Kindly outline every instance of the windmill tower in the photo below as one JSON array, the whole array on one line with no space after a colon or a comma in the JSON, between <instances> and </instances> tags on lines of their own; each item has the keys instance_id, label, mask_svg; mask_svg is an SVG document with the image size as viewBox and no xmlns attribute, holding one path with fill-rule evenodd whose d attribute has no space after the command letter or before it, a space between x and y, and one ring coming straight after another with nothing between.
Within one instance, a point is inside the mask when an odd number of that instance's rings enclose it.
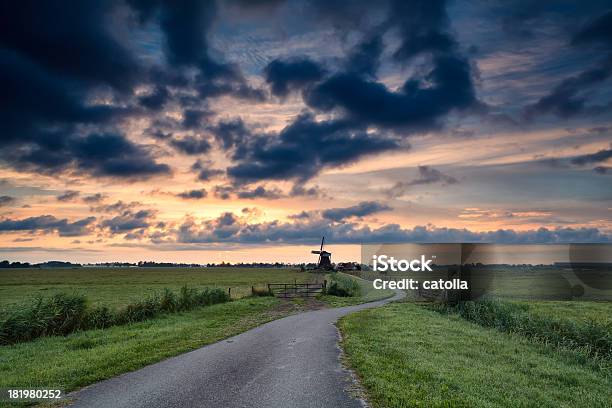
<instances>
[{"instance_id":1,"label":"windmill tower","mask_svg":"<svg viewBox=\"0 0 612 408\"><path fill-rule=\"evenodd\" d=\"M321 243L320 250L315 250L311 251L311 253L316 254L320 255L319 256L317 264L317 269L322 269L326 270L333 269L333 266L331 262L331 252L325 251L323 249L324 244L324 240L325 238L323 236Z\"/></svg>"}]
</instances>

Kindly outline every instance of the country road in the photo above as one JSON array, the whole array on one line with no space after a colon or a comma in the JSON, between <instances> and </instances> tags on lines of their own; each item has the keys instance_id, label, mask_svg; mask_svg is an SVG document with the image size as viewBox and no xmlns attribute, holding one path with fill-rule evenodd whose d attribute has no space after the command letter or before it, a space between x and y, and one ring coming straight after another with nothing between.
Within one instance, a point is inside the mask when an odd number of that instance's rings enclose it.
<instances>
[{"instance_id":1,"label":"country road","mask_svg":"<svg viewBox=\"0 0 612 408\"><path fill-rule=\"evenodd\" d=\"M403 298L405 294L398 290L393 298L355 306L306 312L273 321L236 336L93 385L72 394L74 401L73 407L132 407L215 407L360 407L363 403L346 391L351 382L349 373L342 368L339 360L338 333L334 324L339 317L358 310L380 306L392 300Z\"/></svg>"}]
</instances>

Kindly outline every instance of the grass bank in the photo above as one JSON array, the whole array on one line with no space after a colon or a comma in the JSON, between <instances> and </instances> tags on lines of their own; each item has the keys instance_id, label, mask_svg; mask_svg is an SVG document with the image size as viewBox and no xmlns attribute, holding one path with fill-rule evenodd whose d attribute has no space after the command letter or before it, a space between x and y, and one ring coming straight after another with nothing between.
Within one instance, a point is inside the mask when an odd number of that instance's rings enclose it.
<instances>
[{"instance_id":1,"label":"grass bank","mask_svg":"<svg viewBox=\"0 0 612 408\"><path fill-rule=\"evenodd\" d=\"M47 298L42 297L21 305L11 307L0 316L0 345L10 344L32 340L39 337L68 334L80 330L101 329L113 326L129 324L150 319L165 313L172 313L191 310L198 307L207 306L230 301L230 297L227 292L219 288L200 290L183 286L178 293L167 289L160 293L139 300L116 311L104 306L89 307L86 296L77 294L57 294Z\"/></svg>"},{"instance_id":2,"label":"grass bank","mask_svg":"<svg viewBox=\"0 0 612 408\"><path fill-rule=\"evenodd\" d=\"M337 276L342 280L349 280L360 289L356 292L357 296L344 296L322 295L318 298L333 307L340 307L354 305L388 298L394 296L394 291L389 289L381 290L373 289L372 282L347 274L336 272ZM328 285L334 280L329 274L327 277Z\"/></svg>"},{"instance_id":3,"label":"grass bank","mask_svg":"<svg viewBox=\"0 0 612 408\"><path fill-rule=\"evenodd\" d=\"M46 337L30 342L0 347L0 388L16 387L21 388L62 388L68 391L126 372L134 370L169 357L183 353L237 334L282 316L283 312L276 311L277 299L269 297L239 299L229 303L219 304L190 311L166 315L143 322L97 330L79 332L63 337Z\"/></svg>"},{"instance_id":4,"label":"grass bank","mask_svg":"<svg viewBox=\"0 0 612 408\"><path fill-rule=\"evenodd\" d=\"M612 323L610 316L612 305L603 303L583 302L554 302L550 305L546 305L547 302L513 302L498 300L484 300L475 302L463 302L455 306L435 306L435 309L444 314L456 314L467 320L485 327L490 327L505 332L514 333L524 336L533 341L543 342L555 346L574 350L600 361L604 365L609 365L612 361Z\"/></svg>"},{"instance_id":5,"label":"grass bank","mask_svg":"<svg viewBox=\"0 0 612 408\"><path fill-rule=\"evenodd\" d=\"M467 322L457 315L444 315L412 303L397 303L348 315L340 320L339 327L343 335L343 346L350 364L360 376L370 402L375 407L557 407L561 406L584 407L607 407L612 399L612 376L592 365L578 353L557 349L545 344L534 343L521 336L504 333Z\"/></svg>"}]
</instances>

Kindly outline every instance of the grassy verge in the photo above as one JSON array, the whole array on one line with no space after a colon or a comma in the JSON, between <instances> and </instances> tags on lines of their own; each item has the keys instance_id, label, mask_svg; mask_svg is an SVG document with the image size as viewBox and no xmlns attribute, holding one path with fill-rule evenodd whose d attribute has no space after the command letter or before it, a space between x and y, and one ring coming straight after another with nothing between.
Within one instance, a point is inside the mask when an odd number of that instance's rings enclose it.
<instances>
[{"instance_id":1,"label":"grassy verge","mask_svg":"<svg viewBox=\"0 0 612 408\"><path fill-rule=\"evenodd\" d=\"M547 307L540 304L531 305L527 302L512 302L496 300L485 300L476 302L464 302L452 307L436 306L441 313L455 313L467 320L485 327L495 328L501 331L520 334L534 341L546 342L557 347L562 347L579 351L585 355L600 360L603 365L612 361L612 323L609 316L610 308L583 306L578 308L583 313L564 314L564 310L571 309L568 305L557 305L560 310L553 307ZM584 303L582 302L564 302L568 303Z\"/></svg>"},{"instance_id":2,"label":"grassy verge","mask_svg":"<svg viewBox=\"0 0 612 408\"><path fill-rule=\"evenodd\" d=\"M121 309L116 312L106 307L88 307L86 297L82 295L57 294L47 298L39 298L32 302L23 304L10 311L5 311L4 317L0 315L0 345L10 344L32 340L39 337L57 335L65 335L80 330L99 329L143 321L167 313L172 313L191 310L198 307L207 306L230 301L230 296L220 288L199 290L185 286L177 294L168 289L159 294L142 299Z\"/></svg>"},{"instance_id":3,"label":"grassy verge","mask_svg":"<svg viewBox=\"0 0 612 408\"><path fill-rule=\"evenodd\" d=\"M343 297L327 295L322 295L318 298L333 307L340 307L354 305L388 298L394 296L394 291L386 289L384 290L373 289L372 282L351 275L340 273L337 274L345 278L354 280L360 286L359 296L347 297Z\"/></svg>"},{"instance_id":4,"label":"grassy verge","mask_svg":"<svg viewBox=\"0 0 612 408\"><path fill-rule=\"evenodd\" d=\"M78 332L65 337L46 337L30 342L0 347L0 388L12 387L27 388L63 388L69 391L126 372L131 371L172 356L227 338L281 316L274 310L279 301L270 297L240 299L232 302L201 308L191 311L165 315L144 322L98 330Z\"/></svg>"},{"instance_id":5,"label":"grassy verge","mask_svg":"<svg viewBox=\"0 0 612 408\"><path fill-rule=\"evenodd\" d=\"M523 337L485 328L468 322L456 315L443 315L411 303L399 303L355 313L341 319L339 324L348 361L361 378L369 399L374 407L557 407L608 407L612 397L612 376L585 361L580 354L569 351L560 351L545 344L533 343Z\"/></svg>"}]
</instances>

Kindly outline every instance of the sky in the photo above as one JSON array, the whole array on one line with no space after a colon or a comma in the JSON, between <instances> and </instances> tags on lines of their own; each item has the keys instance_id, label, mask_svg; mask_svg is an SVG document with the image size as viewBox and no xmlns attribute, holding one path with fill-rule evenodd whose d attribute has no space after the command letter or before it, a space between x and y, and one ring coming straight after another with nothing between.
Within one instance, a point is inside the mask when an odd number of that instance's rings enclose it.
<instances>
[{"instance_id":1,"label":"sky","mask_svg":"<svg viewBox=\"0 0 612 408\"><path fill-rule=\"evenodd\" d=\"M0 8L0 259L36 262L51 259L90 262L151 260L185 262L315 261L310 254L324 235L335 260L357 260L360 244L388 242L479 242L508 244L612 242L612 9L606 1L353 1L343 0L265 1L142 1L64 2L6 2Z\"/></svg>"}]
</instances>

